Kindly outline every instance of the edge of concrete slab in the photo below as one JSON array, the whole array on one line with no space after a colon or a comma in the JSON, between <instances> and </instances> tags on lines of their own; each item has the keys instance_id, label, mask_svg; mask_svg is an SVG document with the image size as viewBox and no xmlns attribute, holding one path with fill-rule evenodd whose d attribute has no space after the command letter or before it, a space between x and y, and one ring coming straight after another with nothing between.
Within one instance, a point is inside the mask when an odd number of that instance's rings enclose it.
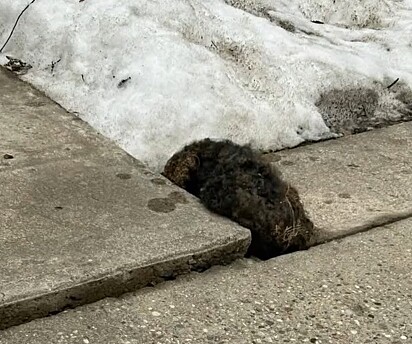
<instances>
[{"instance_id":1,"label":"edge of concrete slab","mask_svg":"<svg viewBox=\"0 0 412 344\"><path fill-rule=\"evenodd\" d=\"M200 275L185 276L174 281L126 295L118 299L108 299L54 316L4 331L0 336L5 344L43 344L47 343L74 344L84 343L103 344L131 343L135 344L158 343L254 343L351 343L411 343L410 300L410 282L412 278L412 271L409 267L412 257L412 221L408 220L342 240L342 243L327 244L305 252L283 256L279 259L259 263L248 260L241 260L230 266L214 268Z\"/></svg>"},{"instance_id":2,"label":"edge of concrete slab","mask_svg":"<svg viewBox=\"0 0 412 344\"><path fill-rule=\"evenodd\" d=\"M246 235L244 239L209 248L195 253L184 254L170 259L149 263L145 265L127 269L123 268L97 279L91 279L66 288L58 288L47 293L5 304L0 307L0 330L25 323L35 319L55 314L67 309L94 302L106 297L116 297L131 291L148 286L152 286L163 281L173 279L178 275L195 271L202 271L214 265L224 265L244 256L250 243L250 237Z\"/></svg>"},{"instance_id":3,"label":"edge of concrete slab","mask_svg":"<svg viewBox=\"0 0 412 344\"><path fill-rule=\"evenodd\" d=\"M397 212L381 214L370 219L363 221L357 221L352 223L347 226L338 227L333 231L324 229L320 229L319 234L312 246L315 246L343 238L360 233L368 231L375 228L391 224L412 217L412 209L406 210Z\"/></svg>"},{"instance_id":4,"label":"edge of concrete slab","mask_svg":"<svg viewBox=\"0 0 412 344\"><path fill-rule=\"evenodd\" d=\"M250 244L251 238L250 231L235 225L241 229L234 234L216 238L193 250L180 249L166 258L162 256L125 264L106 270L103 274L85 275L70 284L66 280L40 290L24 295L20 299L7 300L6 296L0 289L0 330L36 319L58 313L66 309L73 308L85 304L94 302L106 297L116 297L127 292L148 286L152 286L163 281L174 279L176 276L194 271L202 271L214 265L224 265L244 256ZM46 95L11 72L0 67L0 72L4 72L8 77L26 85L40 95L46 97L55 105L70 117L78 118ZM124 158L126 167L142 169L143 176L149 173L149 169L126 152L116 147ZM99 138L94 146L98 146L102 137L87 122L83 121L84 129L92 136L96 134ZM222 229L218 224L223 222L213 222L218 231ZM153 173L153 176L162 177L158 174ZM210 219L216 215L210 214ZM176 192L178 187L173 186Z\"/></svg>"}]
</instances>

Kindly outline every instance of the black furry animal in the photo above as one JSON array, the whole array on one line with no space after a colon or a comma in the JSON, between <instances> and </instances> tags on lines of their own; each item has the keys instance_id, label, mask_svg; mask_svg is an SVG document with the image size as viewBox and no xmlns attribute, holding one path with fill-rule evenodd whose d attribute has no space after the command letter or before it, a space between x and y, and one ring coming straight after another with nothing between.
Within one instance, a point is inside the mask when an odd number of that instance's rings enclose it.
<instances>
[{"instance_id":1,"label":"black furry animal","mask_svg":"<svg viewBox=\"0 0 412 344\"><path fill-rule=\"evenodd\" d=\"M262 157L249 146L241 146L228 140L220 141L214 141L210 139L204 139L185 146L182 150L173 155L166 164L162 174L176 184L199 198L209 210L232 219L241 225L251 230L252 236L252 242L247 253L262 259L267 259L284 253L308 248L315 231L314 225L306 215L299 197L297 190L282 180L277 170L268 163L264 161Z\"/></svg>"}]
</instances>

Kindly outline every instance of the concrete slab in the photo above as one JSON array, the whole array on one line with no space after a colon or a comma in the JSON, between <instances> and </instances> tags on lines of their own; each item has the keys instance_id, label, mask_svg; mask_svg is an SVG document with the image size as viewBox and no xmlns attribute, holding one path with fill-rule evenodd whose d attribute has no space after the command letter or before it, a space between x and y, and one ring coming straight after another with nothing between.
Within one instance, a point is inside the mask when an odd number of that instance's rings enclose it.
<instances>
[{"instance_id":1,"label":"concrete slab","mask_svg":"<svg viewBox=\"0 0 412 344\"><path fill-rule=\"evenodd\" d=\"M0 217L0 329L64 309L128 291L174 277L179 274L231 261L244 255L250 240L248 231L225 219L212 215L203 208L196 199L174 186L162 177L147 170L144 166L43 95L4 70L0 69Z\"/></svg>"},{"instance_id":2,"label":"concrete slab","mask_svg":"<svg viewBox=\"0 0 412 344\"><path fill-rule=\"evenodd\" d=\"M0 67L0 111L2 115L2 121L0 121L0 131L1 135L0 144L0 171L29 166L65 159L71 159L84 155L101 155L105 157L125 154L113 145L107 146L105 139L87 124L74 115L68 113L37 90L24 83L20 82L16 77ZM10 154L14 159L3 159L4 154Z\"/></svg>"},{"instance_id":3,"label":"concrete slab","mask_svg":"<svg viewBox=\"0 0 412 344\"><path fill-rule=\"evenodd\" d=\"M147 288L119 297L105 300L6 330L0 334L0 344L41 344L48 343L71 344L85 343L89 344L208 343L234 343L239 344L262 343L332 343L337 344L360 343L410 343L412 339L411 311L412 307L411 285L412 281L412 219L400 222L296 253L279 257L265 262L256 262L249 260L238 261L227 267L215 267L201 274L192 274L159 285L154 288Z\"/></svg>"},{"instance_id":4,"label":"concrete slab","mask_svg":"<svg viewBox=\"0 0 412 344\"><path fill-rule=\"evenodd\" d=\"M298 188L308 213L318 227L326 230L320 240L328 240L364 230L412 215L412 122L397 125L360 134L300 147L295 149L277 152L266 156L271 162L278 166L285 178Z\"/></svg>"}]
</instances>

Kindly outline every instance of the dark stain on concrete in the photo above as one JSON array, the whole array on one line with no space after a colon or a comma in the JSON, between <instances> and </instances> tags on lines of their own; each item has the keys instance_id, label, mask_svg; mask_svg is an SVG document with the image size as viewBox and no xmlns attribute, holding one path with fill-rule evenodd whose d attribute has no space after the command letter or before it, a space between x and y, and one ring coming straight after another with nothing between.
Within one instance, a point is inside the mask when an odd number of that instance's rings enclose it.
<instances>
[{"instance_id":1,"label":"dark stain on concrete","mask_svg":"<svg viewBox=\"0 0 412 344\"><path fill-rule=\"evenodd\" d=\"M174 211L176 208L176 201L170 198L154 198L149 200L147 205L150 210L160 213L168 213Z\"/></svg>"},{"instance_id":2,"label":"dark stain on concrete","mask_svg":"<svg viewBox=\"0 0 412 344\"><path fill-rule=\"evenodd\" d=\"M131 179L132 175L131 177L131 174L125 173L119 173L115 175L120 179L124 180Z\"/></svg>"},{"instance_id":3,"label":"dark stain on concrete","mask_svg":"<svg viewBox=\"0 0 412 344\"><path fill-rule=\"evenodd\" d=\"M47 103L43 101L38 101L32 100L34 101L30 101L26 103L27 106L32 107L42 107L47 105Z\"/></svg>"},{"instance_id":4,"label":"dark stain on concrete","mask_svg":"<svg viewBox=\"0 0 412 344\"><path fill-rule=\"evenodd\" d=\"M161 178L155 178L151 179L151 182L156 185L165 185L167 184L165 180Z\"/></svg>"}]
</instances>

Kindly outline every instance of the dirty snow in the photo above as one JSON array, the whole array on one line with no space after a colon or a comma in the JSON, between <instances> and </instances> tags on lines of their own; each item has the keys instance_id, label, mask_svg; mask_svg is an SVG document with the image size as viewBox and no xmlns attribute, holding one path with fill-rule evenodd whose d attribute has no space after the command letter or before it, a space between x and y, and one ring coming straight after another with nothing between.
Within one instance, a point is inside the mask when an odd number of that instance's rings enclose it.
<instances>
[{"instance_id":1,"label":"dirty snow","mask_svg":"<svg viewBox=\"0 0 412 344\"><path fill-rule=\"evenodd\" d=\"M159 170L170 156L184 144L203 137L228 138L240 143L250 142L257 148L275 150L296 145L305 140L316 140L330 136L335 123L346 123L352 114L337 109L339 103L351 107L351 99L340 102L334 98L349 94L355 97L373 90L373 113L382 116L392 116L409 110L412 84L412 0L225 0L101 0L37 0L22 17L13 36L0 57L0 63L6 63L5 54L32 64L33 68L23 77L69 110L74 112L133 155ZM16 19L29 0L0 0L0 47L5 41ZM399 77L400 96L385 88ZM354 100L356 107L364 107Z\"/></svg>"}]
</instances>

